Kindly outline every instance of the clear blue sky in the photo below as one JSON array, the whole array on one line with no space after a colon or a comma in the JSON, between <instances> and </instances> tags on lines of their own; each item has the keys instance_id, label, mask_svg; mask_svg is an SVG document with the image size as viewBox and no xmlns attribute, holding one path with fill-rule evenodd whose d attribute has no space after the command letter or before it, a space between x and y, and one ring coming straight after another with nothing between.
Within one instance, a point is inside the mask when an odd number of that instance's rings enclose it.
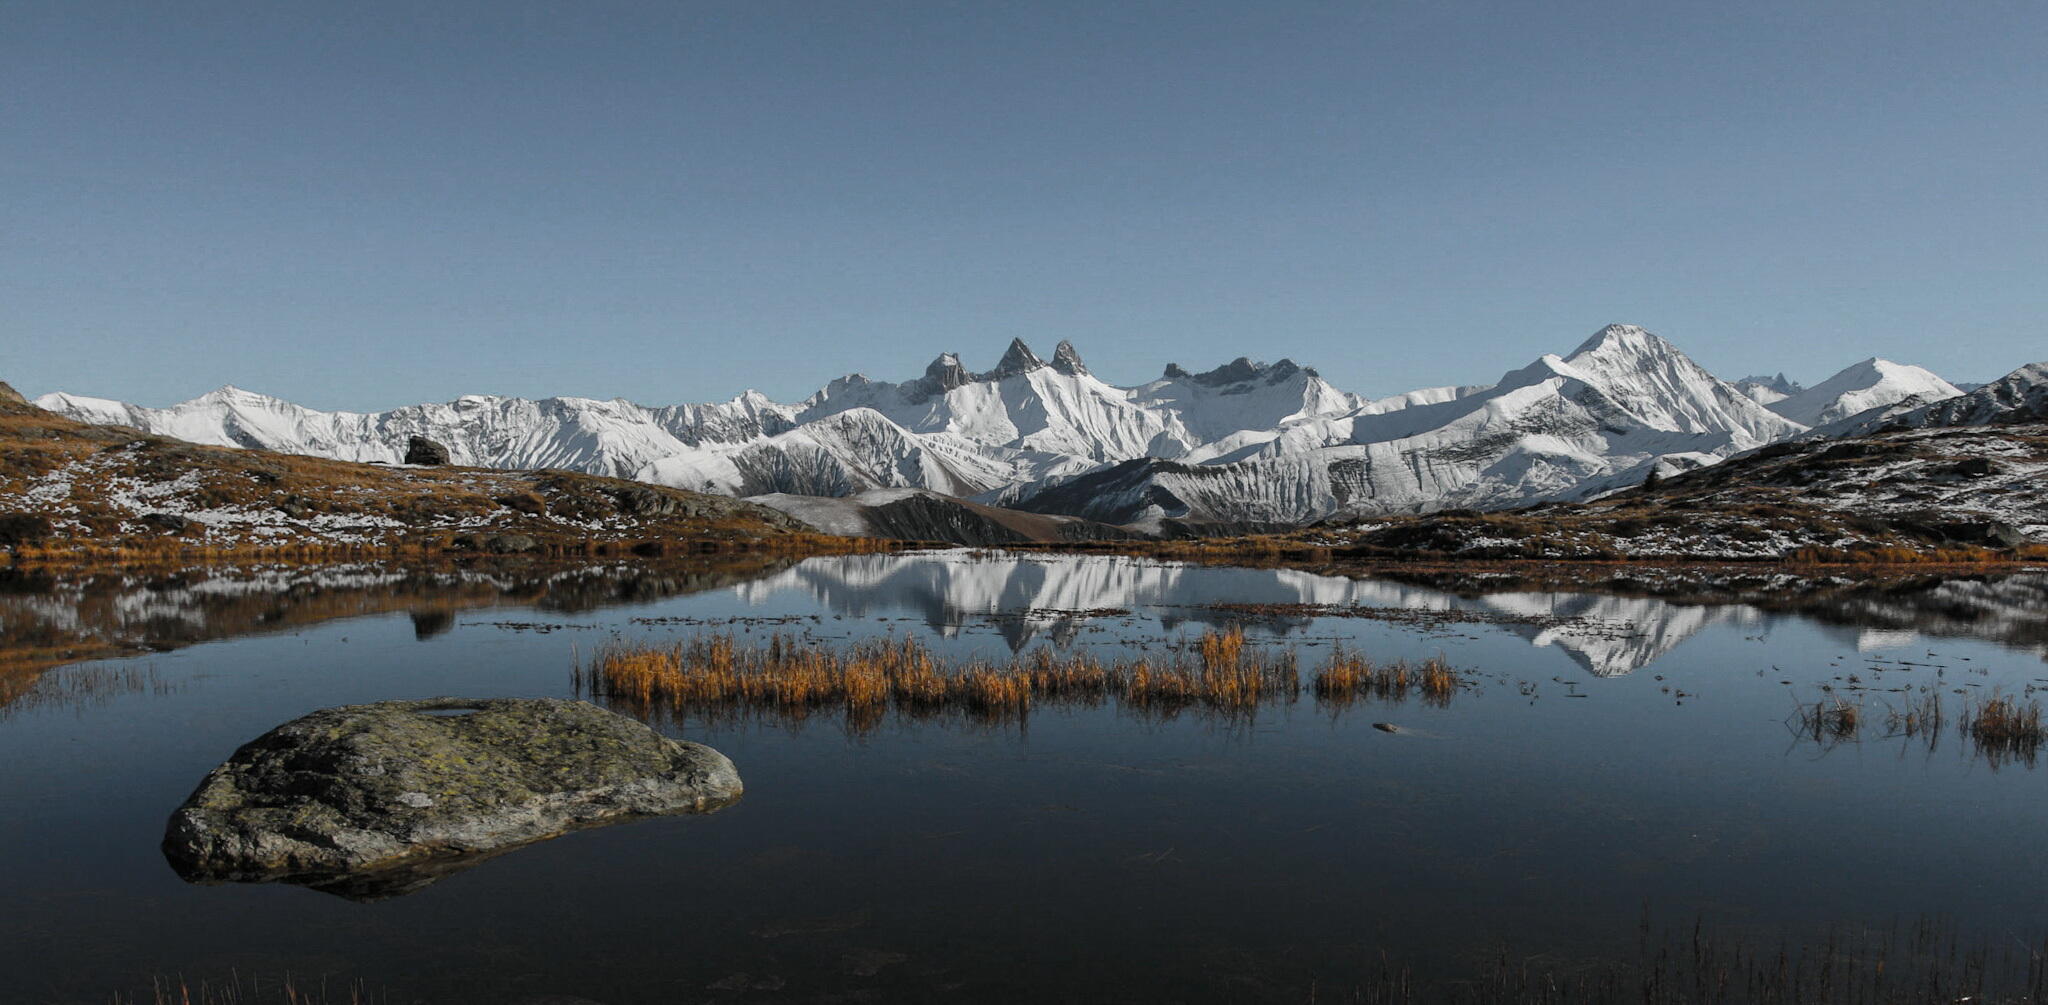
<instances>
[{"instance_id":1,"label":"clear blue sky","mask_svg":"<svg viewBox=\"0 0 2048 1005\"><path fill-rule=\"evenodd\" d=\"M1312 363L1343 388L1379 395L1432 384L1486 382L1546 351L1566 352L1607 321L1644 323L1726 377L1780 368L1809 383L1870 354L1925 364L1954 379L1988 380L2048 351L2048 3L1818 3L772 3L0 3L0 376L30 394L60 389L164 405L230 382L320 407L381 408L467 393L618 395L649 403L724 399L749 386L792 401L844 371L906 379L945 349L984 369L1019 335L1045 353L1068 337L1105 379L1136 384L1172 361L1203 369L1239 355Z\"/></svg>"}]
</instances>

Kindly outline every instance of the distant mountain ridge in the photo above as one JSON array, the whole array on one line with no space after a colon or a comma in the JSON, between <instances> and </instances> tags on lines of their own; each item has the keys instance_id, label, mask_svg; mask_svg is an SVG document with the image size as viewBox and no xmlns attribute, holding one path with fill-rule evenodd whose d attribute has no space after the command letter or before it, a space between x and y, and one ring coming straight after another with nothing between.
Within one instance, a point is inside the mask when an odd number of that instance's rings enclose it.
<instances>
[{"instance_id":1,"label":"distant mountain ridge","mask_svg":"<svg viewBox=\"0 0 2048 1005\"><path fill-rule=\"evenodd\" d=\"M990 371L970 372L955 353L940 354L918 378L896 384L853 374L832 381L803 402L783 405L752 390L722 403L646 407L622 399L465 397L376 413L324 412L230 387L163 410L61 393L43 395L36 405L87 422L127 425L196 442L397 464L414 434L447 444L455 463L498 468L561 468L738 496L854 496L881 490L919 489L1007 508L1145 528L1164 520L1270 524L1453 507L1498 508L1545 500L1583 498L1640 481L1652 468L1669 473L1696 467L1860 413L1951 399L1958 390L1922 368L1869 359L1808 390L1780 377L1747 388L1717 378L1667 341L1635 325L1609 325L1566 356L1546 355L1488 385L1428 388L1372 401L1329 385L1315 369L1284 359L1268 365L1244 357L1200 373L1169 363L1160 378L1134 387L1112 386L1091 373L1072 343L1061 341L1049 361L1015 339Z\"/></svg>"}]
</instances>

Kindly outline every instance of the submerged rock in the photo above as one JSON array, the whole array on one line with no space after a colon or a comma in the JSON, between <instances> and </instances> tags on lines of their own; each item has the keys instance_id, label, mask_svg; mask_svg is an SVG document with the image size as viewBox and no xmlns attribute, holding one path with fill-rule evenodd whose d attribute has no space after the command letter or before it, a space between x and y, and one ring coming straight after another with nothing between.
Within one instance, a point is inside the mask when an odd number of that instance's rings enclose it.
<instances>
[{"instance_id":1,"label":"submerged rock","mask_svg":"<svg viewBox=\"0 0 2048 1005\"><path fill-rule=\"evenodd\" d=\"M190 882L287 881L358 899L375 899L411 891L498 852L577 829L646 816L712 811L738 799L743 787L730 759L707 746L666 738L644 724L585 702L562 699L434 699L332 707L287 723L246 744L204 780L168 823L163 849L173 866Z\"/></svg>"}]
</instances>

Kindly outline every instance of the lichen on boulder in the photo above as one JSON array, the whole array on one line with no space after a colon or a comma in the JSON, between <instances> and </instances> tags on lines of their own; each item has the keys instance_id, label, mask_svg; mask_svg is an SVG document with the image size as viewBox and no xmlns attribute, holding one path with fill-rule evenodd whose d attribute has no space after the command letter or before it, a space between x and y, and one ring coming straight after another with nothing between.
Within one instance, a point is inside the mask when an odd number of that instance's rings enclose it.
<instances>
[{"instance_id":1,"label":"lichen on boulder","mask_svg":"<svg viewBox=\"0 0 2048 1005\"><path fill-rule=\"evenodd\" d=\"M285 724L246 744L205 779L168 822L163 851L182 876L194 882L286 880L365 900L410 891L493 853L577 829L641 817L713 810L737 800L743 787L729 758L704 745L667 738L640 722L581 701L561 699L430 699L327 708Z\"/></svg>"}]
</instances>

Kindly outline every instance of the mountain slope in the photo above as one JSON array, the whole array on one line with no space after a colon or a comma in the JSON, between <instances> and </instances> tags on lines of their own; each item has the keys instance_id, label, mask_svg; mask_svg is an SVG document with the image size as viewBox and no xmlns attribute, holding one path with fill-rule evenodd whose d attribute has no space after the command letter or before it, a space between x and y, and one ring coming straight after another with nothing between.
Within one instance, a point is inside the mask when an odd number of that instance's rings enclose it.
<instances>
[{"instance_id":1,"label":"mountain slope","mask_svg":"<svg viewBox=\"0 0 2048 1005\"><path fill-rule=\"evenodd\" d=\"M1912 397L1870 409L1815 429L1815 436L1834 437L1866 435L1888 428L1916 428L1974 426L2048 420L2048 361L2025 365L1998 380L1962 394L1934 400Z\"/></svg>"},{"instance_id":2,"label":"mountain slope","mask_svg":"<svg viewBox=\"0 0 2048 1005\"><path fill-rule=\"evenodd\" d=\"M1305 522L1334 515L1418 511L1455 507L1495 508L1549 499L1577 498L1641 479L1653 463L1681 471L1803 431L1697 365L1669 343L1635 326L1612 325L1565 357L1549 355L1487 387L1453 389L1393 408L1370 402L1340 416L1302 418L1251 450L1206 465L1148 459L1008 490L995 497L1000 504L1109 522L1143 524L1167 518L1231 521Z\"/></svg>"},{"instance_id":3,"label":"mountain slope","mask_svg":"<svg viewBox=\"0 0 2048 1005\"><path fill-rule=\"evenodd\" d=\"M121 426L75 422L29 405L0 400L0 545L16 561L133 560L225 555L419 557L655 555L696 550L835 550L853 545L824 539L780 511L740 501L562 470L505 471L370 464L201 445Z\"/></svg>"},{"instance_id":4,"label":"mountain slope","mask_svg":"<svg viewBox=\"0 0 2048 1005\"><path fill-rule=\"evenodd\" d=\"M1930 402L1957 396L1961 391L1935 374L1923 368L1873 357L1853 365L1815 386L1767 404L1773 412L1808 426L1820 426L1875 408L1890 405L1909 398Z\"/></svg>"},{"instance_id":5,"label":"mountain slope","mask_svg":"<svg viewBox=\"0 0 2048 1005\"><path fill-rule=\"evenodd\" d=\"M1242 358L1200 373L1170 363L1160 378L1135 387L1113 386L1093 374L1070 343L1061 342L1049 361L1017 339L987 371L970 371L956 354L942 354L916 379L895 383L848 374L797 404L780 404L751 391L725 403L651 408L618 399L468 397L378 413L322 412L229 387L163 410L63 394L45 395L38 404L85 422L124 424L201 443L395 463L414 434L444 443L457 463L500 468L560 468L736 496L851 496L879 491L922 490L996 506L1156 529L1176 520L1259 526L1355 515L1516 506L1539 501L1585 498L1639 482L1653 469L1669 475L1809 431L1807 423L1861 408L1923 402L1956 389L1924 370L1871 359L1803 392L1781 377L1743 389L1713 376L1670 343L1634 325L1609 325L1566 356L1546 355L1488 385L1429 388L1371 401L1331 386L1315 370L1284 359L1269 365Z\"/></svg>"}]
</instances>

